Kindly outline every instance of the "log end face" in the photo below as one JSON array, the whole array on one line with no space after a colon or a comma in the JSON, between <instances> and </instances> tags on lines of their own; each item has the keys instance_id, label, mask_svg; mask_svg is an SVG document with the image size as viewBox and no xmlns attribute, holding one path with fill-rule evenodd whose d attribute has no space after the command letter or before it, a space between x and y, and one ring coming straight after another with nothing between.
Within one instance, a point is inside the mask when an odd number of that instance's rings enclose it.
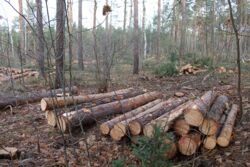
<instances>
[{"instance_id":1,"label":"log end face","mask_svg":"<svg viewBox=\"0 0 250 167\"><path fill-rule=\"evenodd\" d=\"M146 125L143 129L143 134L148 137L152 137L153 136L153 132L154 130L153 126L149 124L150 125Z\"/></svg>"},{"instance_id":2,"label":"log end face","mask_svg":"<svg viewBox=\"0 0 250 167\"><path fill-rule=\"evenodd\" d=\"M217 144L222 147L227 147L229 145L229 141L226 137L220 136L217 138Z\"/></svg>"},{"instance_id":3,"label":"log end face","mask_svg":"<svg viewBox=\"0 0 250 167\"><path fill-rule=\"evenodd\" d=\"M166 139L165 142L165 144L169 145L169 146L166 151L165 153L165 157L168 159L170 159L174 158L177 152L177 148L176 144L172 141L168 139Z\"/></svg>"},{"instance_id":4,"label":"log end face","mask_svg":"<svg viewBox=\"0 0 250 167\"><path fill-rule=\"evenodd\" d=\"M184 117L186 121L189 125L195 126L197 127L201 125L204 117L203 116L201 112L200 112L198 107L197 105L193 105L193 106L188 107L184 113Z\"/></svg>"},{"instance_id":5,"label":"log end face","mask_svg":"<svg viewBox=\"0 0 250 167\"><path fill-rule=\"evenodd\" d=\"M121 135L120 131L114 128L112 130L111 128L110 134L111 138L115 141L120 141L121 140L123 136Z\"/></svg>"},{"instance_id":6,"label":"log end face","mask_svg":"<svg viewBox=\"0 0 250 167\"><path fill-rule=\"evenodd\" d=\"M178 142L178 147L180 152L184 155L192 155L196 152L197 146L197 145L191 138L184 136L183 137L182 136Z\"/></svg>"},{"instance_id":7,"label":"log end face","mask_svg":"<svg viewBox=\"0 0 250 167\"><path fill-rule=\"evenodd\" d=\"M204 149L205 148L209 150L211 150L215 148L216 146L216 137L214 136L209 136L211 137L206 137L204 141L203 142Z\"/></svg>"},{"instance_id":8,"label":"log end face","mask_svg":"<svg viewBox=\"0 0 250 167\"><path fill-rule=\"evenodd\" d=\"M47 114L47 119L48 125L53 126L51 127L56 127L57 123L56 122L56 116L53 111L48 111L46 112Z\"/></svg>"},{"instance_id":9,"label":"log end face","mask_svg":"<svg viewBox=\"0 0 250 167\"><path fill-rule=\"evenodd\" d=\"M208 135L214 135L217 131L219 127L218 123L217 123L211 119L204 119L203 123L202 124L199 128L199 129L203 134Z\"/></svg>"},{"instance_id":10,"label":"log end face","mask_svg":"<svg viewBox=\"0 0 250 167\"><path fill-rule=\"evenodd\" d=\"M141 133L142 129L142 128L139 122L135 121L133 121L129 123L129 129L131 133L131 134L135 136L135 135L139 135Z\"/></svg>"},{"instance_id":11,"label":"log end face","mask_svg":"<svg viewBox=\"0 0 250 167\"><path fill-rule=\"evenodd\" d=\"M41 103L41 109L42 111L46 111L47 107L47 103L45 99L42 99L40 105Z\"/></svg>"},{"instance_id":12,"label":"log end face","mask_svg":"<svg viewBox=\"0 0 250 167\"><path fill-rule=\"evenodd\" d=\"M100 125L100 132L104 135L108 135L110 131L110 129L108 125L104 123Z\"/></svg>"}]
</instances>

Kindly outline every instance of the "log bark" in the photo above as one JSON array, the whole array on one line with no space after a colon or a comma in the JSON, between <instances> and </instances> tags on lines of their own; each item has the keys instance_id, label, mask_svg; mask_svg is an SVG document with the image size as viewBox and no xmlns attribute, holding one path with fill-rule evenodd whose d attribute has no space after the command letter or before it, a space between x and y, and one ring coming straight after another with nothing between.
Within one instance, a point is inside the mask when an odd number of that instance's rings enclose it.
<instances>
[{"instance_id":1,"label":"log bark","mask_svg":"<svg viewBox=\"0 0 250 167\"><path fill-rule=\"evenodd\" d=\"M148 123L153 120L159 117L165 113L170 111L188 100L185 96L184 98L181 98L177 99L170 103L166 103L160 108L149 114L144 114L140 117L137 117L136 119L129 122L129 129L132 135L138 135L143 131L143 127Z\"/></svg>"},{"instance_id":2,"label":"log bark","mask_svg":"<svg viewBox=\"0 0 250 167\"><path fill-rule=\"evenodd\" d=\"M143 131L143 133L145 136L152 137L154 132L154 127L156 126L160 128L165 132L168 131L172 124L174 120L175 120L180 116L182 115L184 111L188 106L192 104L192 101L189 101L179 106L168 113L164 114L158 118L154 120L151 121L151 122L144 126Z\"/></svg>"},{"instance_id":3,"label":"log bark","mask_svg":"<svg viewBox=\"0 0 250 167\"><path fill-rule=\"evenodd\" d=\"M162 97L162 94L158 92L150 92L127 99L122 100L104 104L93 107L89 109L84 109L65 114L62 115L59 119L60 126L59 126L63 132L66 132L70 130L75 127L79 127L81 125L79 124L86 125L87 125L95 123L96 121L97 120L105 118L107 116L114 114L120 114L134 109L145 104L154 100Z\"/></svg>"},{"instance_id":4,"label":"log bark","mask_svg":"<svg viewBox=\"0 0 250 167\"><path fill-rule=\"evenodd\" d=\"M224 124L226 119L226 115L224 114L223 114L219 122L219 127L216 133L216 134L208 136L203 140L203 147L209 150L211 150L215 148L217 140L218 135L219 135Z\"/></svg>"},{"instance_id":5,"label":"log bark","mask_svg":"<svg viewBox=\"0 0 250 167\"><path fill-rule=\"evenodd\" d=\"M174 132L179 135L182 136L187 135L190 129L190 125L184 120L186 119L179 119L177 120L176 120L173 126Z\"/></svg>"},{"instance_id":6,"label":"log bark","mask_svg":"<svg viewBox=\"0 0 250 167\"><path fill-rule=\"evenodd\" d=\"M44 92L37 92L35 93L33 92L26 96L14 96L4 97L0 99L0 109L3 109L7 107L8 106L17 106L29 103L32 103L40 101L42 98L47 97L55 97L57 93L61 93L64 91L61 89L57 89L53 90ZM71 88L72 94L77 94L78 90L75 86ZM67 88L65 88L65 92L69 92L69 89Z\"/></svg>"},{"instance_id":7,"label":"log bark","mask_svg":"<svg viewBox=\"0 0 250 167\"><path fill-rule=\"evenodd\" d=\"M55 107L59 108L70 105L77 104L86 103L90 102L98 104L108 103L117 100L119 100L135 96L140 94L143 92L140 90L136 90L132 88L127 88L129 89L124 89L116 91L105 93L100 94L96 94L77 96L65 97L47 98L43 98L41 101L41 107L42 111L45 111L51 109L55 106Z\"/></svg>"},{"instance_id":8,"label":"log bark","mask_svg":"<svg viewBox=\"0 0 250 167\"><path fill-rule=\"evenodd\" d=\"M162 111L164 114L165 109L167 110L165 111L169 111L166 106L171 107L171 105L170 104L174 102L174 98L171 98L166 101L160 103L145 111L137 115L136 116L129 119L127 119L118 123L114 125L114 128L110 131L110 135L113 140L118 141L122 139L126 134L128 129L129 129L129 123L133 121L146 115L151 115L153 113L158 111L158 112ZM134 133L136 132L132 132L130 133ZM166 108L164 108L165 106Z\"/></svg>"},{"instance_id":9,"label":"log bark","mask_svg":"<svg viewBox=\"0 0 250 167\"><path fill-rule=\"evenodd\" d=\"M238 110L238 105L234 104L233 103L231 110L228 115L224 125L220 133L220 134L217 139L217 144L222 147L227 147L229 145L231 138L232 133L236 118L237 113L239 109Z\"/></svg>"},{"instance_id":10,"label":"log bark","mask_svg":"<svg viewBox=\"0 0 250 167\"><path fill-rule=\"evenodd\" d=\"M199 128L199 129L203 134L208 135L214 135L217 131L219 127L220 124L219 123L220 119L224 112L229 106L229 100L227 96L221 95L216 98L216 99L208 113L206 115L203 122Z\"/></svg>"},{"instance_id":11,"label":"log bark","mask_svg":"<svg viewBox=\"0 0 250 167\"><path fill-rule=\"evenodd\" d=\"M100 130L103 135L108 135L110 131L116 123L120 122L126 119L128 119L135 116L136 115L143 112L148 109L161 102L163 100L158 99L156 100L155 100L149 103L142 106L131 111L114 118L106 122L101 124L100 126Z\"/></svg>"},{"instance_id":12,"label":"log bark","mask_svg":"<svg viewBox=\"0 0 250 167\"><path fill-rule=\"evenodd\" d=\"M193 134L189 134L185 136L183 136L179 139L178 144L178 148L181 154L186 155L193 155L196 151L200 145L201 143L200 137L201 138L200 134L196 133L191 133Z\"/></svg>"},{"instance_id":13,"label":"log bark","mask_svg":"<svg viewBox=\"0 0 250 167\"><path fill-rule=\"evenodd\" d=\"M211 105L216 97L216 93L213 91L207 91L202 97L195 100L192 105L189 106L186 110L184 114L184 117L187 123L193 126L199 127L202 123L204 119L204 118L208 111Z\"/></svg>"}]
</instances>

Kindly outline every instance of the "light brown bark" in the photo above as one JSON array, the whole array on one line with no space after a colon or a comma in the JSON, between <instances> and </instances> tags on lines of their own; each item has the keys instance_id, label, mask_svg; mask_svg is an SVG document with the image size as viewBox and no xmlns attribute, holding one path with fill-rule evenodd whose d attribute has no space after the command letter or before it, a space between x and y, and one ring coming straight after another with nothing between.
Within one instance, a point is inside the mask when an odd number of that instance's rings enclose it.
<instances>
[{"instance_id":1,"label":"light brown bark","mask_svg":"<svg viewBox=\"0 0 250 167\"><path fill-rule=\"evenodd\" d=\"M216 93L213 91L207 91L202 97L195 100L186 110L184 114L184 117L187 123L193 126L197 126L198 127L203 123L204 119L204 117L209 110L210 107L216 97Z\"/></svg>"},{"instance_id":2,"label":"light brown bark","mask_svg":"<svg viewBox=\"0 0 250 167\"><path fill-rule=\"evenodd\" d=\"M229 145L231 138L232 133L236 118L237 113L239 110L239 109L238 105L234 104L233 103L231 110L228 115L225 123L220 133L220 134L217 139L217 144L222 147L227 147Z\"/></svg>"},{"instance_id":3,"label":"light brown bark","mask_svg":"<svg viewBox=\"0 0 250 167\"><path fill-rule=\"evenodd\" d=\"M150 92L127 99L122 100L109 103L96 106L89 109L84 109L63 114L59 119L60 125L57 126L60 127L63 132L66 132L73 129L78 127L82 124L83 125L88 125L96 122L96 120L104 119L107 116L114 114L120 114L134 109L145 104L154 100L162 97L162 94L158 92Z\"/></svg>"},{"instance_id":4,"label":"light brown bark","mask_svg":"<svg viewBox=\"0 0 250 167\"><path fill-rule=\"evenodd\" d=\"M192 104L192 101L189 101L179 106L168 113L164 114L158 118L154 120L151 121L151 122L144 126L143 131L144 135L150 137L154 134L154 127L156 126L162 129L164 133L165 132L168 131L171 126L172 125L174 120L175 120L180 116L182 115L184 111L188 106Z\"/></svg>"},{"instance_id":5,"label":"light brown bark","mask_svg":"<svg viewBox=\"0 0 250 167\"><path fill-rule=\"evenodd\" d=\"M140 113L143 112L148 109L161 102L163 100L158 99L142 106L131 111L114 118L100 125L100 129L101 133L105 135L109 134L110 131L116 123L123 121L123 120L128 119L135 116Z\"/></svg>"},{"instance_id":6,"label":"light brown bark","mask_svg":"<svg viewBox=\"0 0 250 167\"><path fill-rule=\"evenodd\" d=\"M58 108L70 105L77 104L92 102L98 104L108 103L117 100L119 100L135 96L143 93L143 91L134 89L135 88L129 88L127 89L123 89L111 92L98 94L83 95L77 96L62 97L48 98L43 98L41 101L41 107L42 111L45 111L51 109L55 106L57 108Z\"/></svg>"},{"instance_id":7,"label":"light brown bark","mask_svg":"<svg viewBox=\"0 0 250 167\"><path fill-rule=\"evenodd\" d=\"M216 98L216 99L208 113L206 115L203 122L199 128L199 129L203 134L208 135L214 135L217 131L219 128L219 123L220 119L224 112L229 106L229 100L227 96L221 95Z\"/></svg>"}]
</instances>

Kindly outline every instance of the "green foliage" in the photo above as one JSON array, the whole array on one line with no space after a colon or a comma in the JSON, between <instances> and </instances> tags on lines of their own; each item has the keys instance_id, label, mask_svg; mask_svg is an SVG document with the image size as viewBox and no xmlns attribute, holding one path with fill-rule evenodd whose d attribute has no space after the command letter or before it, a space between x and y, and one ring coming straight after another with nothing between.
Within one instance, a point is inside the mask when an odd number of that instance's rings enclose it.
<instances>
[{"instance_id":1,"label":"green foliage","mask_svg":"<svg viewBox=\"0 0 250 167\"><path fill-rule=\"evenodd\" d=\"M112 165L110 166L115 167L125 167L125 160L123 159L116 159L118 160L113 160L112 163Z\"/></svg>"},{"instance_id":2,"label":"green foliage","mask_svg":"<svg viewBox=\"0 0 250 167\"><path fill-rule=\"evenodd\" d=\"M170 55L169 59L171 63L177 63L178 59L178 57L177 53L173 52L171 52Z\"/></svg>"},{"instance_id":3,"label":"green foliage","mask_svg":"<svg viewBox=\"0 0 250 167\"><path fill-rule=\"evenodd\" d=\"M196 59L193 64L197 66L204 67L208 67L209 69L213 69L213 59L209 57L201 57L203 58Z\"/></svg>"},{"instance_id":4,"label":"green foliage","mask_svg":"<svg viewBox=\"0 0 250 167\"><path fill-rule=\"evenodd\" d=\"M174 76L178 74L178 71L174 63L166 63L168 64L163 64L156 68L154 72L154 74L161 77L166 76Z\"/></svg>"},{"instance_id":5,"label":"green foliage","mask_svg":"<svg viewBox=\"0 0 250 167\"><path fill-rule=\"evenodd\" d=\"M144 167L163 167L172 166L170 162L165 156L166 152L170 147L170 145L165 143L165 139L170 139L172 137L162 131L159 127L154 127L154 134L152 138L147 137L145 136L139 137L138 141L136 145L133 145L133 153L141 162L141 166Z\"/></svg>"}]
</instances>

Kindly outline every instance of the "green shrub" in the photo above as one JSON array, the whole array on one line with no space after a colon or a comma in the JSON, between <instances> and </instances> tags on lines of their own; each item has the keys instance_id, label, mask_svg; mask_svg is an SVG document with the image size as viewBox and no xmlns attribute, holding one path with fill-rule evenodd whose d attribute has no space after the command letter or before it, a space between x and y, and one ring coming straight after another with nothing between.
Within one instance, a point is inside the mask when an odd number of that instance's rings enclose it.
<instances>
[{"instance_id":1,"label":"green shrub","mask_svg":"<svg viewBox=\"0 0 250 167\"><path fill-rule=\"evenodd\" d=\"M178 71L174 63L166 63L168 64L163 64L156 68L154 72L154 74L161 77L166 76L173 76L178 74Z\"/></svg>"},{"instance_id":2,"label":"green shrub","mask_svg":"<svg viewBox=\"0 0 250 167\"><path fill-rule=\"evenodd\" d=\"M178 57L177 53L173 52L170 53L169 61L172 63L176 63L178 61Z\"/></svg>"},{"instance_id":3,"label":"green shrub","mask_svg":"<svg viewBox=\"0 0 250 167\"><path fill-rule=\"evenodd\" d=\"M201 57L203 58L196 59L193 64L197 66L204 67L213 68L213 59L209 57Z\"/></svg>"},{"instance_id":4,"label":"green shrub","mask_svg":"<svg viewBox=\"0 0 250 167\"><path fill-rule=\"evenodd\" d=\"M163 167L172 166L170 161L164 156L166 156L166 152L170 147L170 145L165 143L165 142L168 138L168 141L171 137L170 135L163 132L159 127L155 127L154 130L154 135L150 138L145 136L139 137L138 141L137 139L137 144L133 145L133 154L140 160L141 164L142 167Z\"/></svg>"},{"instance_id":5,"label":"green shrub","mask_svg":"<svg viewBox=\"0 0 250 167\"><path fill-rule=\"evenodd\" d=\"M124 159L116 159L118 160L113 160L111 166L114 167L125 167L125 163Z\"/></svg>"}]
</instances>

